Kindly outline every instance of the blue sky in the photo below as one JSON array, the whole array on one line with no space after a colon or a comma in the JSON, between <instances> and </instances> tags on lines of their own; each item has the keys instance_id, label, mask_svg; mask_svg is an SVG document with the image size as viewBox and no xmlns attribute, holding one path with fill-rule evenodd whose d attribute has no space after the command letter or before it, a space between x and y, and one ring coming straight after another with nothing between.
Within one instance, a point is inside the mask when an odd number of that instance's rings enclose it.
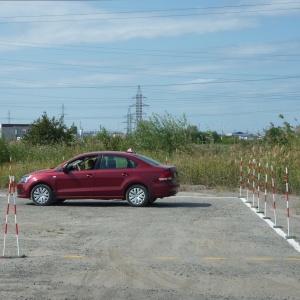
<instances>
[{"instance_id":1,"label":"blue sky","mask_svg":"<svg viewBox=\"0 0 300 300\"><path fill-rule=\"evenodd\" d=\"M283 114L286 120L295 126L299 124L300 94L300 1L267 0L229 1L157 0L149 1L121 0L97 1L0 1L0 123L31 123L46 112L48 116L58 118L63 114L67 125L74 124L85 131L98 130L103 127L111 131L126 131L128 112L135 114L135 97L139 84L144 98L143 119L149 118L153 113L163 115L167 113L179 119L185 114L190 124L197 126L200 131L215 130L220 133L239 131L256 133L268 128L271 122L277 125L283 124L278 114Z\"/></svg>"}]
</instances>

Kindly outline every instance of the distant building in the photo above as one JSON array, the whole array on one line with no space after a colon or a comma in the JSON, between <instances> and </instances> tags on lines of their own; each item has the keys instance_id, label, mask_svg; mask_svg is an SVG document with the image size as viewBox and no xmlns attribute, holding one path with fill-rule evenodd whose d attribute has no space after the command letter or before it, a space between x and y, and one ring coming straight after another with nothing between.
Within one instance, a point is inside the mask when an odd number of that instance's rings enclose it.
<instances>
[{"instance_id":1,"label":"distant building","mask_svg":"<svg viewBox=\"0 0 300 300\"><path fill-rule=\"evenodd\" d=\"M94 137L100 132L96 130L87 131L83 131L82 128L80 131L79 129L78 137L82 139L82 138L89 137Z\"/></svg>"},{"instance_id":2,"label":"distant building","mask_svg":"<svg viewBox=\"0 0 300 300\"><path fill-rule=\"evenodd\" d=\"M236 137L240 139L249 139L252 135L248 133L244 133L239 131L240 132L227 133L226 136L229 137Z\"/></svg>"},{"instance_id":3,"label":"distant building","mask_svg":"<svg viewBox=\"0 0 300 300\"><path fill-rule=\"evenodd\" d=\"M0 123L0 138L4 138L10 140L18 140L23 138L23 137L28 131L30 127L30 124L4 124Z\"/></svg>"},{"instance_id":4,"label":"distant building","mask_svg":"<svg viewBox=\"0 0 300 300\"><path fill-rule=\"evenodd\" d=\"M116 132L118 131L114 132L113 131L112 136L115 137L113 138L118 137L124 138L124 133L122 132Z\"/></svg>"}]
</instances>

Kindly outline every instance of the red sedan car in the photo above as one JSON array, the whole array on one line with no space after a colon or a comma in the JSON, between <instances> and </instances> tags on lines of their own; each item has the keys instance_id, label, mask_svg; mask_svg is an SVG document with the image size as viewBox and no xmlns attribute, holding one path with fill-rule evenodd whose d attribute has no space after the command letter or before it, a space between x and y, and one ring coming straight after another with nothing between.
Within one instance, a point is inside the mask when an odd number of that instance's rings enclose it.
<instances>
[{"instance_id":1,"label":"red sedan car","mask_svg":"<svg viewBox=\"0 0 300 300\"><path fill-rule=\"evenodd\" d=\"M179 184L178 172L176 167L162 164L148 157L131 152L102 151L82 154L65 162L53 169L43 170L28 174L22 177L17 186L18 198L30 198L37 205L48 205L61 202L70 199L101 199L105 200L114 199L127 200L131 206L144 206L152 203L158 198L162 198L172 196L178 192Z\"/></svg>"}]
</instances>

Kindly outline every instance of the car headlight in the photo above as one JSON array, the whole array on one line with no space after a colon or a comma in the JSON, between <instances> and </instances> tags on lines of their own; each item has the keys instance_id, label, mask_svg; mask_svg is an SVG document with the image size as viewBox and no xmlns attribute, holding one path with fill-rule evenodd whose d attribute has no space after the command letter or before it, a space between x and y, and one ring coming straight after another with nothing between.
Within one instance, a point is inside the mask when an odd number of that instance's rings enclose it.
<instances>
[{"instance_id":1,"label":"car headlight","mask_svg":"<svg viewBox=\"0 0 300 300\"><path fill-rule=\"evenodd\" d=\"M28 176L24 176L20 179L19 183L25 183L29 180L31 176L29 174Z\"/></svg>"}]
</instances>

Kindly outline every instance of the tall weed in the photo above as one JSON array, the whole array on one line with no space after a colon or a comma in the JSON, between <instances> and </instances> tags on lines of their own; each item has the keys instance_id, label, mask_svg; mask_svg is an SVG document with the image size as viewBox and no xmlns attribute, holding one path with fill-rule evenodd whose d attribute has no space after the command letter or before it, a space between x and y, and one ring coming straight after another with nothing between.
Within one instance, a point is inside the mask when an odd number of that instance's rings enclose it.
<instances>
[{"instance_id":1,"label":"tall weed","mask_svg":"<svg viewBox=\"0 0 300 300\"><path fill-rule=\"evenodd\" d=\"M263 182L267 172L266 165L268 163L269 186L270 186L271 170L271 166L273 167L275 176L276 192L285 193L285 173L287 167L289 174L289 184L290 192L300 196L300 171L299 167L300 159L300 143L296 142L288 146L283 145L271 147L259 144L251 145L238 144L221 149L216 145L197 148L185 151L177 151L170 153L168 149L164 151L133 149L140 153L146 155L163 163L177 166L180 174L181 185L202 185L213 188L217 187L231 189L239 187L239 166L241 158L243 162L243 185L246 186L247 182L247 169L250 165L252 177L253 159L256 163L256 169L260 162L261 170L261 182ZM102 150L106 150L105 146L100 140L94 139L87 139L70 146L64 145L42 146L30 146L29 144L21 142L12 142L8 144L8 150L9 154L12 158L12 172L17 181L25 174L37 170L51 168L56 166L66 160L82 153ZM7 187L9 170L9 161L0 163L0 187Z\"/></svg>"}]
</instances>

